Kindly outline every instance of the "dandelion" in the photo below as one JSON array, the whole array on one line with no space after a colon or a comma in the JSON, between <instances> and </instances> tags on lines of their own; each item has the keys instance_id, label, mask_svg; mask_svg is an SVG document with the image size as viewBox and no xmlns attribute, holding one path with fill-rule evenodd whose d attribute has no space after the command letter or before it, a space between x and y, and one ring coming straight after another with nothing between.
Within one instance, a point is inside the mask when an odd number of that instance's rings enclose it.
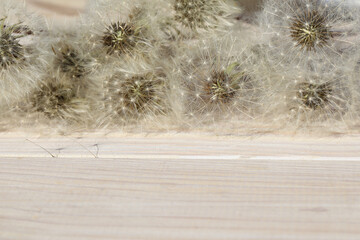
<instances>
[{"instance_id":1,"label":"dandelion","mask_svg":"<svg viewBox=\"0 0 360 240\"><path fill-rule=\"evenodd\" d=\"M74 87L74 85L62 76L50 76L44 80L40 87L29 94L29 101L31 104L31 111L39 112L43 114L47 117L51 119L59 119L71 121L81 119L81 115L83 115L87 113L89 109L86 99L82 97L80 92L78 88Z\"/></svg>"},{"instance_id":2,"label":"dandelion","mask_svg":"<svg viewBox=\"0 0 360 240\"><path fill-rule=\"evenodd\" d=\"M259 88L258 89L256 78L252 73L248 64L248 57L241 53L234 50L232 45L233 41L226 40L222 39L221 45L218 41L206 41L194 49L190 48L188 53L179 61L180 66L175 68L182 69L175 74L182 84L180 88L184 93L182 97L184 104L184 114L191 117L193 116L197 119L203 118L204 120L209 119L232 117L239 115L250 117L252 113L257 107L256 100Z\"/></svg>"},{"instance_id":3,"label":"dandelion","mask_svg":"<svg viewBox=\"0 0 360 240\"><path fill-rule=\"evenodd\" d=\"M26 12L22 5L18 5L12 1L3 0L0 5L0 106L5 105L11 105L13 101L17 101L24 97L27 92L37 85L38 78L36 77L40 70L41 66L45 63L40 56L43 51L43 46L40 42L39 39L41 32L38 27L42 25L42 19L33 14Z\"/></svg>"},{"instance_id":4,"label":"dandelion","mask_svg":"<svg viewBox=\"0 0 360 240\"><path fill-rule=\"evenodd\" d=\"M351 110L354 103L354 93L353 89L348 72L344 69L341 71L338 69L329 70L329 64L320 63L312 66L313 70L304 72L296 68L292 69L288 69L288 72L283 72L281 77L276 74L269 79L268 87L266 87L268 95L264 99L264 111L266 118L265 122L272 119L274 124L279 124L283 126L295 127L297 129L304 129L310 127L326 127L331 123L333 127L338 126L343 126L348 118L353 114Z\"/></svg>"},{"instance_id":5,"label":"dandelion","mask_svg":"<svg viewBox=\"0 0 360 240\"><path fill-rule=\"evenodd\" d=\"M326 61L331 63L335 62L337 58L345 56L344 52L350 52L355 46L355 42L351 40L351 36L359 32L359 16L356 9L351 7L348 2L344 1L310 0L301 1L297 0L286 1L270 0L265 3L263 12L260 16L261 25L265 37L269 37L270 53L275 64L290 64L297 65L302 67L306 65L308 61Z\"/></svg>"},{"instance_id":6,"label":"dandelion","mask_svg":"<svg viewBox=\"0 0 360 240\"><path fill-rule=\"evenodd\" d=\"M325 16L314 9L313 11L309 12L304 12L302 16L298 16L297 15L298 19L292 19L293 22L290 28L291 36L300 48L305 49L309 51L316 51L317 48L321 48L327 45L332 38L333 38L335 34L330 26L327 25Z\"/></svg>"},{"instance_id":7,"label":"dandelion","mask_svg":"<svg viewBox=\"0 0 360 240\"><path fill-rule=\"evenodd\" d=\"M174 4L174 9L176 13L175 16L175 20L178 21L187 27L192 28L202 27L202 28L206 27L206 18L208 18L211 13L212 9L214 5L216 6L217 1L209 0L211 1L199 0L176 0ZM219 14L215 9L215 18Z\"/></svg>"},{"instance_id":8,"label":"dandelion","mask_svg":"<svg viewBox=\"0 0 360 240\"><path fill-rule=\"evenodd\" d=\"M244 85L251 81L249 76L245 73L240 71L241 72L233 72L235 67L239 63L233 63L224 70L216 70L214 69L209 78L204 81L203 91L202 98L203 101L209 103L221 104L225 104L229 103L234 100L237 92L241 89L242 85Z\"/></svg>"},{"instance_id":9,"label":"dandelion","mask_svg":"<svg viewBox=\"0 0 360 240\"><path fill-rule=\"evenodd\" d=\"M9 26L5 26L5 18L0 19L0 66L6 69L10 65L14 64L18 64L24 60L24 48L19 42L23 35L21 35L22 27L20 23Z\"/></svg>"},{"instance_id":10,"label":"dandelion","mask_svg":"<svg viewBox=\"0 0 360 240\"><path fill-rule=\"evenodd\" d=\"M231 15L240 13L241 11L232 1L220 0L172 0L169 2L164 0L162 12L162 23L161 27L168 37L170 39L187 38L191 38L200 33L207 34L210 32L226 32L233 24L231 17Z\"/></svg>"},{"instance_id":11,"label":"dandelion","mask_svg":"<svg viewBox=\"0 0 360 240\"><path fill-rule=\"evenodd\" d=\"M175 12L174 19L179 22L184 26L192 29L203 28L211 28L216 27L222 24L229 24L229 19L227 19L228 16L237 11L237 9L228 2L221 0L175 0L173 5Z\"/></svg>"},{"instance_id":12,"label":"dandelion","mask_svg":"<svg viewBox=\"0 0 360 240\"><path fill-rule=\"evenodd\" d=\"M133 1L125 1L120 4L115 0L99 1L95 0L90 3L89 12L83 16L83 25L88 27L90 35L86 31L82 35L88 35L89 40L87 41L94 43L95 46L102 49L108 56L135 55L141 53L145 53L152 45L153 40L155 39L153 28L153 21L146 10L147 4L139 0ZM96 8L95 12L91 11Z\"/></svg>"},{"instance_id":13,"label":"dandelion","mask_svg":"<svg viewBox=\"0 0 360 240\"><path fill-rule=\"evenodd\" d=\"M151 73L146 73L148 74L134 75L134 76L122 79L120 74L114 75L109 81L109 85L105 86L109 89L110 96L111 94L112 106L117 106L115 108L119 114L130 115L139 115L144 112L146 112L147 108L152 105L157 105L160 100L157 95L156 90L161 88L163 84L161 79Z\"/></svg>"},{"instance_id":14,"label":"dandelion","mask_svg":"<svg viewBox=\"0 0 360 240\"><path fill-rule=\"evenodd\" d=\"M58 68L61 72L65 74L69 77L76 80L85 77L90 74L95 65L91 56L91 55L83 53L83 49L82 46L74 46L68 43L59 43L57 48L52 47L52 50L55 56L55 60L54 64L55 68Z\"/></svg>"},{"instance_id":15,"label":"dandelion","mask_svg":"<svg viewBox=\"0 0 360 240\"><path fill-rule=\"evenodd\" d=\"M161 68L154 68L144 60L140 65L134 65L135 60L129 59L122 65L127 67L117 67L112 74L105 79L103 89L104 87L104 101L105 110L113 120L127 123L131 123L148 117L166 114L168 108L167 101L167 89L168 89L165 75Z\"/></svg>"},{"instance_id":16,"label":"dandelion","mask_svg":"<svg viewBox=\"0 0 360 240\"><path fill-rule=\"evenodd\" d=\"M125 23L115 22L117 23L112 23L106 30L103 37L103 44L108 47L109 47L108 51L109 55L115 51L124 52L131 49L136 46L136 42L138 37L139 37L140 29L137 29L129 24Z\"/></svg>"},{"instance_id":17,"label":"dandelion","mask_svg":"<svg viewBox=\"0 0 360 240\"><path fill-rule=\"evenodd\" d=\"M343 117L349 110L351 103L351 99L350 90L338 80L328 79L330 80L314 81L317 83L312 83L308 80L297 85L295 87L293 91L295 97L289 98L289 110L290 108L289 116L296 121L298 126L303 126L316 125L322 122L325 126L326 122L337 121L343 121Z\"/></svg>"},{"instance_id":18,"label":"dandelion","mask_svg":"<svg viewBox=\"0 0 360 240\"><path fill-rule=\"evenodd\" d=\"M331 95L333 91L331 87L331 84L327 83L321 84L315 84L303 82L297 86L298 91L297 96L297 98L301 101L302 105L310 109L315 110L320 108L324 108L330 101Z\"/></svg>"}]
</instances>

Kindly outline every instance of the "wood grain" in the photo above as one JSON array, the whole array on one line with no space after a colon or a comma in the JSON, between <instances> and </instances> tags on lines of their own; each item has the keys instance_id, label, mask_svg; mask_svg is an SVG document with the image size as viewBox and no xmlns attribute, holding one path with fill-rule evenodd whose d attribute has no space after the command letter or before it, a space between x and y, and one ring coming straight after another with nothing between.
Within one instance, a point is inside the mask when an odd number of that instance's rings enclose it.
<instances>
[{"instance_id":1,"label":"wood grain","mask_svg":"<svg viewBox=\"0 0 360 240\"><path fill-rule=\"evenodd\" d=\"M261 138L256 139L183 136L173 137L127 137L112 138L56 138L52 139L8 137L0 139L0 239L9 240L58 240L124 239L149 240L225 240L254 239L263 240L280 239L289 240L293 239L356 240L360 238L360 138L336 139L315 139L305 142L301 139Z\"/></svg>"},{"instance_id":2,"label":"wood grain","mask_svg":"<svg viewBox=\"0 0 360 240\"><path fill-rule=\"evenodd\" d=\"M326 138L311 138L270 136L250 138L251 137L222 137L180 134L159 135L149 136L141 135L137 137L131 134L106 137L94 137L91 133L82 137L61 137L47 138L35 137L31 134L20 137L21 134L17 133L18 137L9 137L5 135L0 135L0 157L39 157L43 158L51 156L59 158L90 158L95 156L101 158L126 158L131 159L140 157L144 158L155 159L163 158L170 159L199 158L230 159L265 159L272 160L276 159L295 160L321 160L328 161L333 160L356 161L360 160L360 137ZM13 132L8 135L17 136Z\"/></svg>"}]
</instances>

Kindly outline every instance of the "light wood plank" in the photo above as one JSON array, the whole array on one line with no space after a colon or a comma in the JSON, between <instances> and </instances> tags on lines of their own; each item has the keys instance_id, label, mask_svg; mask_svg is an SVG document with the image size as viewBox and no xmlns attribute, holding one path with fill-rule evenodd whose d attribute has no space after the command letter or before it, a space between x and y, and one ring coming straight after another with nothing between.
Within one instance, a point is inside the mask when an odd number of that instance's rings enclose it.
<instances>
[{"instance_id":1,"label":"light wood plank","mask_svg":"<svg viewBox=\"0 0 360 240\"><path fill-rule=\"evenodd\" d=\"M255 139L182 136L172 137L125 137L108 138L33 138L29 141L18 137L3 137L0 142L0 239L40 240L44 239L61 240L97 239L196 240L282 239L286 240L297 239L356 240L360 238L360 169L359 138L329 139L315 139L305 142L300 139L280 138L276 140L264 137ZM55 155L51 158L43 148ZM63 149L57 154L57 148ZM99 149L93 147L98 144Z\"/></svg>"},{"instance_id":2,"label":"light wood plank","mask_svg":"<svg viewBox=\"0 0 360 240\"><path fill-rule=\"evenodd\" d=\"M104 137L97 137L91 134L85 134L81 137L76 136L45 138L40 137L30 134L25 134L21 137L21 133L0 134L0 157L47 157L52 156L62 158L89 158L93 157L106 158L164 158L177 159L192 158L205 159L240 159L245 158L249 159L278 160L282 159L289 160L318 160L328 161L333 160L356 161L360 160L360 137L327 138L293 137L268 136L262 137L226 137L206 136L187 134L151 135L126 135L116 134L112 136Z\"/></svg>"},{"instance_id":3,"label":"light wood plank","mask_svg":"<svg viewBox=\"0 0 360 240\"><path fill-rule=\"evenodd\" d=\"M18 159L3 159L1 162L0 193L2 200L0 204L0 226L2 239L164 239L303 239L358 239L360 235L359 182L359 163L346 165L333 162L325 166L316 162L272 161L237 161L223 160L221 164L217 161L199 160L176 161L172 160L120 160L104 159L100 160Z\"/></svg>"}]
</instances>

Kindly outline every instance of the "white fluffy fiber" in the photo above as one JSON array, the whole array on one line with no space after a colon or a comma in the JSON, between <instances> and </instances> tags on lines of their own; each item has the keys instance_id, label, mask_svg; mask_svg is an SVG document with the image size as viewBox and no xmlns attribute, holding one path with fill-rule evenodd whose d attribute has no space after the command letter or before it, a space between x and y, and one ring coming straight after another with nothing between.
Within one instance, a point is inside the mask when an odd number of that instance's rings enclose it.
<instances>
[{"instance_id":1,"label":"white fluffy fiber","mask_svg":"<svg viewBox=\"0 0 360 240\"><path fill-rule=\"evenodd\" d=\"M330 132L345 133L358 131L360 104L360 56L359 43L360 21L359 7L349 0L266 0L262 8L249 23L235 20L243 12L234 1L226 0L90 0L86 11L70 26L49 26L38 14L28 12L23 4L17 5L12 1L0 1L0 58L0 107L1 111L0 126L2 130L42 128L49 132L97 131L101 129L142 132L165 131L204 131L219 134L249 134L255 132Z\"/></svg>"}]
</instances>

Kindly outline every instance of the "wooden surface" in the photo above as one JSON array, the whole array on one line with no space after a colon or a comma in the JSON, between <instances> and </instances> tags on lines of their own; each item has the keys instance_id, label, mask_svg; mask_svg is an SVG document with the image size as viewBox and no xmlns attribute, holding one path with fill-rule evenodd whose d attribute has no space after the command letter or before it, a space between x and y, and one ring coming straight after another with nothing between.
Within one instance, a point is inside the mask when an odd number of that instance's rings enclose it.
<instances>
[{"instance_id":1,"label":"wooden surface","mask_svg":"<svg viewBox=\"0 0 360 240\"><path fill-rule=\"evenodd\" d=\"M360 137L337 139L300 139L264 137L255 139L241 138L225 138L186 136L94 138L77 138L67 137L50 139L3 136L0 141L0 240L89 240L93 239L180 240L241 240L245 239L270 240L277 239L322 240L360 240Z\"/></svg>"},{"instance_id":2,"label":"wooden surface","mask_svg":"<svg viewBox=\"0 0 360 240\"><path fill-rule=\"evenodd\" d=\"M192 136L137 136L100 137L86 136L82 138L67 137L47 139L25 134L14 133L0 135L0 240L176 240L360 240L360 137L310 139L306 138L263 137L259 138L224 138ZM74 15L83 8L84 1L44 0L27 0L32 6L47 15L57 14Z\"/></svg>"}]
</instances>

